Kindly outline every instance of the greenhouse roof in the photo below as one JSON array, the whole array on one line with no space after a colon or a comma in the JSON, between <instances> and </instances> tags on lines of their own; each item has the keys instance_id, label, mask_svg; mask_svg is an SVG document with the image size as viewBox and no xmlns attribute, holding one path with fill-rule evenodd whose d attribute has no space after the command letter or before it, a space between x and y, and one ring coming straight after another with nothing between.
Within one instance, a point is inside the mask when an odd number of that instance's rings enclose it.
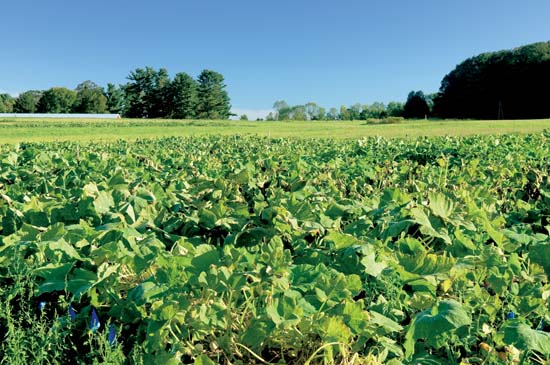
<instances>
[{"instance_id":1,"label":"greenhouse roof","mask_svg":"<svg viewBox=\"0 0 550 365\"><path fill-rule=\"evenodd\" d=\"M47 113L0 113L0 118L44 118L67 119L119 119L122 117L118 114L71 114L63 113L65 114Z\"/></svg>"}]
</instances>

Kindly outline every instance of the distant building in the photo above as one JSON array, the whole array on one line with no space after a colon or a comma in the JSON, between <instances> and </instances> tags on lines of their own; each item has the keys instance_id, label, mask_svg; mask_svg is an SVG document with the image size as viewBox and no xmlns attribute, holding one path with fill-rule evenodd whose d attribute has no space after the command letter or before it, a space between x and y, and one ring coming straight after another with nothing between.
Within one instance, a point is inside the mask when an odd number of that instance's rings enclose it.
<instances>
[{"instance_id":1,"label":"distant building","mask_svg":"<svg viewBox=\"0 0 550 365\"><path fill-rule=\"evenodd\" d=\"M119 119L121 118L120 114L70 114L40 113L0 113L0 118L26 118L41 119L45 118L64 119Z\"/></svg>"}]
</instances>

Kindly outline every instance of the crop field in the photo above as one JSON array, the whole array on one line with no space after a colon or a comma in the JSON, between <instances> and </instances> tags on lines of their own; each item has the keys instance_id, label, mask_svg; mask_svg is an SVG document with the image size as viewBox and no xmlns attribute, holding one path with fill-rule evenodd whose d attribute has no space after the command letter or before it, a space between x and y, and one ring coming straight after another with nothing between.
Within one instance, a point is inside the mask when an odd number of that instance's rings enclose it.
<instances>
[{"instance_id":1,"label":"crop field","mask_svg":"<svg viewBox=\"0 0 550 365\"><path fill-rule=\"evenodd\" d=\"M158 365L263 364L349 365L550 364L550 140L549 121L538 121L494 130L519 133L468 137L476 122L462 122L460 136L415 137L421 127L433 134L450 134L457 124L421 122L388 126L365 125L343 122L330 123L308 135L291 123L269 130L276 123L250 124L235 121L239 136L218 126L200 135L143 139L144 135L122 134L127 140L112 140L120 130L98 135L98 130L110 130L110 122L66 126L39 122L29 126L0 124L0 158L0 364L154 364ZM404 138L358 137L370 127L390 133ZM280 132L312 137L330 136L335 138L282 138ZM192 128L191 122L180 122L179 133ZM136 122L119 130L149 127ZM164 133L161 124L151 137Z\"/></svg>"},{"instance_id":2,"label":"crop field","mask_svg":"<svg viewBox=\"0 0 550 365\"><path fill-rule=\"evenodd\" d=\"M308 121L270 122L183 120L153 120L131 119L114 120L18 119L0 119L0 143L59 141L113 141L118 139L133 140L149 138L184 136L208 136L231 135L273 137L356 139L365 137L378 136L390 138L414 138L426 136L456 136L539 133L550 128L550 119L538 120L463 121L407 121L395 124L380 124L363 121Z\"/></svg>"}]
</instances>

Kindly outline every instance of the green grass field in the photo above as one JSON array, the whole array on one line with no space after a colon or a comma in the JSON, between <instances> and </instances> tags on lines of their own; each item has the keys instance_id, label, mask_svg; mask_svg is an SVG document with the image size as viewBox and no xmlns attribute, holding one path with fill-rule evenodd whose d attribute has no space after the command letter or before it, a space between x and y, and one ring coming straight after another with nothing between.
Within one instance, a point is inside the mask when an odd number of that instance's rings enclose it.
<instances>
[{"instance_id":1,"label":"green grass field","mask_svg":"<svg viewBox=\"0 0 550 365\"><path fill-rule=\"evenodd\" d=\"M313 122L309 121L295 122L195 121L167 120L55 120L19 119L17 120L0 120L0 143L14 143L26 141L54 141L58 140L89 141L125 139L130 140L159 137L174 136L215 135L254 135L276 137L354 139L368 136L399 137L442 136L446 135L455 136L517 133L522 134L539 132L550 127L550 119L540 120L484 121L409 121L399 124L368 124L363 121L355 121Z\"/></svg>"}]
</instances>

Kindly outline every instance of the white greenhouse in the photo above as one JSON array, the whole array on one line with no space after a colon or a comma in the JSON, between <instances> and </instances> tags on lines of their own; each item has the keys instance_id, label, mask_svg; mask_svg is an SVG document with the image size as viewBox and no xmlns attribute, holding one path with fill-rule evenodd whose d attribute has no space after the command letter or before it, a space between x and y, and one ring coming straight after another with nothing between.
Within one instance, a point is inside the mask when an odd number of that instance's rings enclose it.
<instances>
[{"instance_id":1,"label":"white greenhouse","mask_svg":"<svg viewBox=\"0 0 550 365\"><path fill-rule=\"evenodd\" d=\"M41 113L0 113L0 118L41 118L70 119L119 119L121 118L120 114L71 114Z\"/></svg>"}]
</instances>

